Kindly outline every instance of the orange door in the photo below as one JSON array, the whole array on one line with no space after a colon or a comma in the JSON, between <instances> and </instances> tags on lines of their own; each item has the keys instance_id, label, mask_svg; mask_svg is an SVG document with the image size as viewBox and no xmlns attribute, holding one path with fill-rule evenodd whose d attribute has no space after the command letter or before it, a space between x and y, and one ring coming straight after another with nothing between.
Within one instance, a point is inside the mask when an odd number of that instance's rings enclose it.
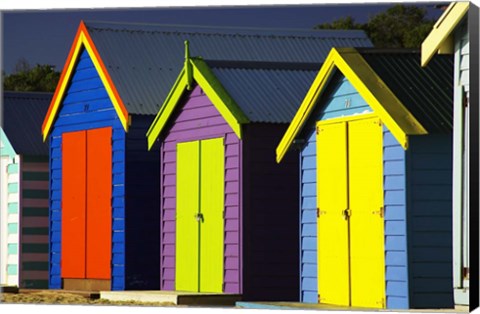
<instances>
[{"instance_id":1,"label":"orange door","mask_svg":"<svg viewBox=\"0 0 480 314\"><path fill-rule=\"evenodd\" d=\"M86 261L85 256L85 242L86 222L85 218L86 214L86 161L85 157L86 151L86 131L80 131L78 132L64 133L62 137L62 210L61 263L61 274L62 278L85 278L85 265Z\"/></svg>"},{"instance_id":2,"label":"orange door","mask_svg":"<svg viewBox=\"0 0 480 314\"><path fill-rule=\"evenodd\" d=\"M86 240L86 278L93 279L110 279L111 239L111 234L112 230L111 223L111 202L112 180L111 170L112 160L111 137L111 128L101 128L87 131L87 152L86 156L87 164L87 212L86 219L87 223Z\"/></svg>"},{"instance_id":3,"label":"orange door","mask_svg":"<svg viewBox=\"0 0 480 314\"><path fill-rule=\"evenodd\" d=\"M92 130L66 133L62 135L62 268L61 275L65 278L110 279L111 275L110 265L111 255L111 219L112 161L111 136L112 132L111 128L101 128Z\"/></svg>"}]
</instances>

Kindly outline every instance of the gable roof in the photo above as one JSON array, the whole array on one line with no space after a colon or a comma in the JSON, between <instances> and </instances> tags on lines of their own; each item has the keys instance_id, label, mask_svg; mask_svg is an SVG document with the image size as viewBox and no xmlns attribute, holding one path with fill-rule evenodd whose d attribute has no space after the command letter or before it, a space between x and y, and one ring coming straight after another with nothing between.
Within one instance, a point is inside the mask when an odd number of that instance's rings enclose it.
<instances>
[{"instance_id":1,"label":"gable roof","mask_svg":"<svg viewBox=\"0 0 480 314\"><path fill-rule=\"evenodd\" d=\"M417 51L368 49L340 48L333 48L319 72L290 125L276 149L277 157L279 163L309 118L320 96L328 84L330 78L337 70L342 73L372 109L382 120L405 150L408 146L408 136L424 134L431 132L443 132L451 130L452 124L452 106L451 102L453 90L450 78L453 72L453 64L451 56L441 56L431 63L428 68L421 68L419 62L420 56Z\"/></svg>"},{"instance_id":2,"label":"gable roof","mask_svg":"<svg viewBox=\"0 0 480 314\"><path fill-rule=\"evenodd\" d=\"M294 63L272 63L225 61L205 61L200 58L189 58L188 41L185 64L167 98L149 129L147 133L149 150L163 130L185 92L193 87L193 80L199 85L239 138L242 138L241 125L249 122L288 123L295 113L297 105L310 85L317 71L318 65L306 64L298 64L296 69Z\"/></svg>"},{"instance_id":3,"label":"gable roof","mask_svg":"<svg viewBox=\"0 0 480 314\"><path fill-rule=\"evenodd\" d=\"M469 2L465 1L466 2L452 2L434 25L432 30L423 42L421 49L421 65L426 66L430 60L431 60L435 53L451 53L453 49L453 46L451 34L466 14L468 12Z\"/></svg>"},{"instance_id":4,"label":"gable roof","mask_svg":"<svg viewBox=\"0 0 480 314\"><path fill-rule=\"evenodd\" d=\"M321 65L321 64L267 62L242 62L226 61L222 62L205 60L212 72L218 80L228 92L251 123L289 123L298 109L298 105L310 87Z\"/></svg>"},{"instance_id":5,"label":"gable roof","mask_svg":"<svg viewBox=\"0 0 480 314\"><path fill-rule=\"evenodd\" d=\"M48 156L49 152L48 145L42 141L42 138L38 132L41 126L41 122L47 111L53 95L52 93L32 92L9 92L5 91L3 97L3 129L10 142L17 154Z\"/></svg>"},{"instance_id":6,"label":"gable roof","mask_svg":"<svg viewBox=\"0 0 480 314\"><path fill-rule=\"evenodd\" d=\"M234 60L265 62L292 62L321 63L332 46L346 47L344 46L367 47L373 46L364 31L308 30L285 30L242 28L210 27L171 25L139 24L123 24L107 22L82 22L64 68L65 76L63 73L48 115L45 120L43 131L45 139L51 127L69 79L68 69L72 69L76 61L75 50L85 46L93 60L96 67L100 74L125 129L128 130L128 114L141 114L152 115L157 113L167 97L170 90L183 66L184 41L189 40L192 44L191 54L217 60Z\"/></svg>"}]
</instances>

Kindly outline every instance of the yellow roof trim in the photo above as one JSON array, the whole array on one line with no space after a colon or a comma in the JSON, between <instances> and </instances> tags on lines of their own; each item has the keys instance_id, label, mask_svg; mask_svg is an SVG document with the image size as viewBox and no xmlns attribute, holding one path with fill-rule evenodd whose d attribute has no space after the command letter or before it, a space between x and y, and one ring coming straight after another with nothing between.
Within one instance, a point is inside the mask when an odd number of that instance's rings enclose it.
<instances>
[{"instance_id":1,"label":"yellow roof trim","mask_svg":"<svg viewBox=\"0 0 480 314\"><path fill-rule=\"evenodd\" d=\"M47 137L53 126L55 118L59 111L61 104L70 82L82 47L86 50L104 86L122 125L125 131L128 131L130 118L128 112L121 99L95 46L87 30L85 25L82 20L77 31L76 36L72 45L63 70L60 79L46 115L42 127L43 140L46 141Z\"/></svg>"},{"instance_id":2,"label":"yellow roof trim","mask_svg":"<svg viewBox=\"0 0 480 314\"><path fill-rule=\"evenodd\" d=\"M366 102L380 118L405 150L408 146L408 135L419 134L427 134L426 130L412 114L407 109L373 70L355 48L332 48L317 76L287 130L276 149L276 156L277 162L280 162L292 144L295 138L303 127L314 108L318 99L325 88L335 69L339 70L348 80Z\"/></svg>"},{"instance_id":3,"label":"yellow roof trim","mask_svg":"<svg viewBox=\"0 0 480 314\"><path fill-rule=\"evenodd\" d=\"M446 47L453 47L448 43L452 40L450 36L458 24L460 22L467 12L469 7L469 1L463 2L452 2L433 27L432 30L423 42L421 48L421 63L422 67L426 66L431 59L437 52L449 52L447 48L447 51L442 51L442 48Z\"/></svg>"}]
</instances>

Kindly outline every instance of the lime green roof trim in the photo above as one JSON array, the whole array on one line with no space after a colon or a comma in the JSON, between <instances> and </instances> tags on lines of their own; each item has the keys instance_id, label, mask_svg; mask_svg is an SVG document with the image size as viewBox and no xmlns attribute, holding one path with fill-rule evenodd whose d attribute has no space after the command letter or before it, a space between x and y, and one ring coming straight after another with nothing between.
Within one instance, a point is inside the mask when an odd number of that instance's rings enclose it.
<instances>
[{"instance_id":1,"label":"lime green roof trim","mask_svg":"<svg viewBox=\"0 0 480 314\"><path fill-rule=\"evenodd\" d=\"M191 60L193 67L193 78L200 86L207 96L223 117L232 128L236 134L241 140L241 125L249 122L247 117L233 99L228 93L220 82L215 76L206 63L201 59L193 59Z\"/></svg>"},{"instance_id":2,"label":"lime green roof trim","mask_svg":"<svg viewBox=\"0 0 480 314\"><path fill-rule=\"evenodd\" d=\"M187 77L184 69L182 69L173 87L169 93L165 101L161 107L154 120L152 124L149 128L146 135L147 136L148 148L150 150L158 137L165 126L175 107L187 87Z\"/></svg>"},{"instance_id":3,"label":"lime green roof trim","mask_svg":"<svg viewBox=\"0 0 480 314\"><path fill-rule=\"evenodd\" d=\"M456 27L463 18L467 12L469 7L469 1L464 2L452 2L433 27L432 30L423 42L421 48L421 63L422 67L426 66L433 56L437 53L453 53L453 44L452 33Z\"/></svg>"},{"instance_id":4,"label":"lime green roof trim","mask_svg":"<svg viewBox=\"0 0 480 314\"><path fill-rule=\"evenodd\" d=\"M308 119L334 71L339 70L353 86L366 102L380 118L405 150L408 146L408 135L428 134L426 130L410 112L406 108L368 64L362 56L353 48L332 48L296 114L276 149L276 156L277 162L281 161L288 150Z\"/></svg>"},{"instance_id":5,"label":"lime green roof trim","mask_svg":"<svg viewBox=\"0 0 480 314\"><path fill-rule=\"evenodd\" d=\"M215 76L206 63L201 58L189 58L185 63L184 69L181 72L168 96L147 132L148 149L149 151L163 130L184 92L190 88L191 78L199 85L238 137L242 139L241 129L241 125L250 121L228 93L220 82Z\"/></svg>"}]
</instances>

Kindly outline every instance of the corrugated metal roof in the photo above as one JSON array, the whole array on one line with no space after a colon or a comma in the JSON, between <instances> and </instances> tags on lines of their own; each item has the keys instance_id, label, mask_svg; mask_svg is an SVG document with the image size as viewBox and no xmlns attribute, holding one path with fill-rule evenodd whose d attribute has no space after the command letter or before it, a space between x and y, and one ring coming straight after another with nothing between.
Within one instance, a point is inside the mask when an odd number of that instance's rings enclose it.
<instances>
[{"instance_id":1,"label":"corrugated metal roof","mask_svg":"<svg viewBox=\"0 0 480 314\"><path fill-rule=\"evenodd\" d=\"M43 120L48 110L49 105L53 95L52 93L32 92L4 92L2 109L3 119L3 129L17 154L45 156L49 155L48 142L43 143L41 132L41 128Z\"/></svg>"},{"instance_id":2,"label":"corrugated metal roof","mask_svg":"<svg viewBox=\"0 0 480 314\"><path fill-rule=\"evenodd\" d=\"M290 123L312 83L320 68L320 65L311 64L279 63L261 63L223 62L207 61L212 71L227 91L251 122L282 123Z\"/></svg>"},{"instance_id":3,"label":"corrugated metal roof","mask_svg":"<svg viewBox=\"0 0 480 314\"><path fill-rule=\"evenodd\" d=\"M453 59L451 55L440 55L433 59L426 67L422 68L420 64L420 53L417 51L395 51L368 49L359 49L359 51L367 62L397 97L429 132L448 132L452 130L453 116L453 87L451 78L453 77Z\"/></svg>"},{"instance_id":4,"label":"corrugated metal roof","mask_svg":"<svg viewBox=\"0 0 480 314\"><path fill-rule=\"evenodd\" d=\"M84 22L90 35L128 111L132 114L156 114L163 103L183 66L184 58L184 40L190 40L190 55L215 60L233 60L267 62L293 62L322 63L332 47L372 47L371 43L363 31L288 30L212 27L169 25L123 24L102 22Z\"/></svg>"}]
</instances>

